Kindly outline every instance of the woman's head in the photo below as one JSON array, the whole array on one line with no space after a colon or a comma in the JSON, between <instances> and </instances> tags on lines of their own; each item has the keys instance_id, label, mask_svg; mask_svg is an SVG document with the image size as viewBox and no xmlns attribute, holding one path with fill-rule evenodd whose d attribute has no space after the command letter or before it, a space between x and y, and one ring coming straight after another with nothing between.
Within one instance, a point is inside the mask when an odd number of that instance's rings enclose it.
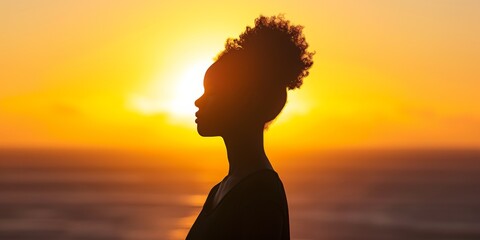
<instances>
[{"instance_id":1,"label":"woman's head","mask_svg":"<svg viewBox=\"0 0 480 240\"><path fill-rule=\"evenodd\" d=\"M216 61L206 72L204 82L205 93L194 103L200 109L197 113L197 128L200 135L205 136L222 136L230 131L238 131L249 127L258 126L262 127L277 117L285 105L287 97L287 89L299 88L313 63L312 59L313 53L306 50L308 46L302 33L302 27L293 25L281 16L266 17L261 16L255 20L254 28L249 27L236 39L228 39L224 51L219 54Z\"/></svg>"}]
</instances>

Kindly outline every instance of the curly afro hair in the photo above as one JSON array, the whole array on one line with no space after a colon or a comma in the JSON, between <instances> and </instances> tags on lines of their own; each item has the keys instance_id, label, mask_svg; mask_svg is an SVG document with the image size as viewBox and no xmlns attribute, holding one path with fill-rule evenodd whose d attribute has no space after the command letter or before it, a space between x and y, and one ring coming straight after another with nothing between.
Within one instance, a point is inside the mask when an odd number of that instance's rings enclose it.
<instances>
[{"instance_id":1,"label":"curly afro hair","mask_svg":"<svg viewBox=\"0 0 480 240\"><path fill-rule=\"evenodd\" d=\"M281 15L268 17L261 15L255 19L255 27L251 27L247 26L245 31L239 35L236 39L229 38L226 42L224 50L217 56L217 60L236 53L243 53L249 56L250 60L256 63L263 73L269 76L273 76L269 80L289 89L299 88L302 84L304 79L309 73L309 69L313 64L313 55L316 53L307 51L308 45L302 32L303 26L297 25L293 25Z\"/></svg>"}]
</instances>

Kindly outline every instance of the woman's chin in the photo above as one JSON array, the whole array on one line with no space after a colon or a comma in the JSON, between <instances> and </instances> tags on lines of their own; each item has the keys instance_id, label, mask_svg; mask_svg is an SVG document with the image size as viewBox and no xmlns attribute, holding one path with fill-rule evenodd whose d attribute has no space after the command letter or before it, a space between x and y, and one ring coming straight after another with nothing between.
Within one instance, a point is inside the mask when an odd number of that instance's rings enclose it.
<instances>
[{"instance_id":1,"label":"woman's chin","mask_svg":"<svg viewBox=\"0 0 480 240\"><path fill-rule=\"evenodd\" d=\"M200 136L204 137L208 137L219 136L219 135L215 133L215 132L205 128L198 124L197 125L197 131Z\"/></svg>"}]
</instances>

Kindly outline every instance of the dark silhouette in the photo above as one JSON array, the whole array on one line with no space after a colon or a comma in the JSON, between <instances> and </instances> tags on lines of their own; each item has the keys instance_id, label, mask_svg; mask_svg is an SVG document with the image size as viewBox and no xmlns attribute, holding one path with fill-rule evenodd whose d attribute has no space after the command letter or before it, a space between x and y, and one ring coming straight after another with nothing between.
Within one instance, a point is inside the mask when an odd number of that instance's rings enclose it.
<instances>
[{"instance_id":1,"label":"dark silhouette","mask_svg":"<svg viewBox=\"0 0 480 240\"><path fill-rule=\"evenodd\" d=\"M282 110L286 102L288 89L299 88L313 63L312 59L313 53L306 50L308 46L302 33L302 26L294 26L282 16L265 17L261 16L255 20L255 27L249 27L236 39L228 39L224 51L218 55L216 62L206 71L204 82L204 94L194 103L199 109L196 120L198 133L202 136L221 136L226 146L229 164L229 171L227 176L211 190L202 210L187 236L187 240L206 239L290 239L287 201L282 182L270 163L264 150L263 133L265 128Z\"/></svg>"}]
</instances>

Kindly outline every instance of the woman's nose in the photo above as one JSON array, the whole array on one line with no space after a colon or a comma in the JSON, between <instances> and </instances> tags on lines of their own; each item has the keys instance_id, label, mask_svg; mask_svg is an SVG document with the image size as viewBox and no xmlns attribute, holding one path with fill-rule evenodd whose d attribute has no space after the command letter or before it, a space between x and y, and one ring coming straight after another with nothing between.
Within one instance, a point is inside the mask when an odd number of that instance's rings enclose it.
<instances>
[{"instance_id":1,"label":"woman's nose","mask_svg":"<svg viewBox=\"0 0 480 240\"><path fill-rule=\"evenodd\" d=\"M196 100L195 99L194 105L199 108L200 108L201 103L202 105L203 99L203 95L201 96Z\"/></svg>"}]
</instances>

